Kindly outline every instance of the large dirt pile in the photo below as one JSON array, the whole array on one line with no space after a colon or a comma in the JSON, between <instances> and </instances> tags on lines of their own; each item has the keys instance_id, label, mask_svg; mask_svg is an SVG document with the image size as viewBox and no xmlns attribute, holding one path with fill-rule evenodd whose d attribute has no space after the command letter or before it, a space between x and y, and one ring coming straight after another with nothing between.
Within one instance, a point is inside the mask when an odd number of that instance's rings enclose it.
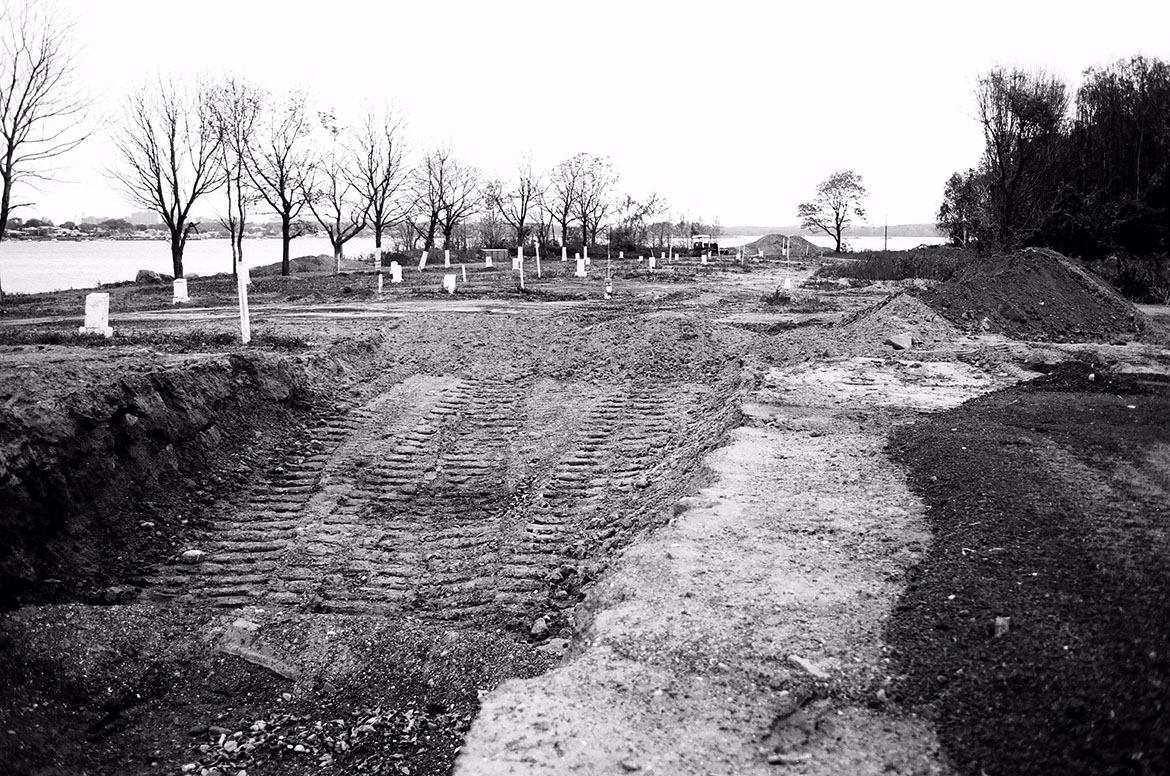
<instances>
[{"instance_id":1,"label":"large dirt pile","mask_svg":"<svg viewBox=\"0 0 1170 776\"><path fill-rule=\"evenodd\" d=\"M904 291L897 291L874 305L862 309L843 318L834 329L843 345L883 345L890 336L909 334L916 346L929 349L953 340L962 334L951 322L914 296Z\"/></svg>"},{"instance_id":2,"label":"large dirt pile","mask_svg":"<svg viewBox=\"0 0 1170 776\"><path fill-rule=\"evenodd\" d=\"M775 257L782 256L785 240L789 240L790 258L800 258L806 256L819 256L825 253L825 249L798 235L787 236L779 234L770 234L743 246L745 254L751 255L760 250L767 256Z\"/></svg>"},{"instance_id":3,"label":"large dirt pile","mask_svg":"<svg viewBox=\"0 0 1170 776\"><path fill-rule=\"evenodd\" d=\"M951 279L923 293L922 298L933 308L963 328L1004 333L1015 338L1066 342L1073 341L1123 342L1136 338L1145 328L1144 316L1107 284L1087 271L1080 263L1051 250L1029 249L1020 252L975 258L962 264Z\"/></svg>"}]
</instances>

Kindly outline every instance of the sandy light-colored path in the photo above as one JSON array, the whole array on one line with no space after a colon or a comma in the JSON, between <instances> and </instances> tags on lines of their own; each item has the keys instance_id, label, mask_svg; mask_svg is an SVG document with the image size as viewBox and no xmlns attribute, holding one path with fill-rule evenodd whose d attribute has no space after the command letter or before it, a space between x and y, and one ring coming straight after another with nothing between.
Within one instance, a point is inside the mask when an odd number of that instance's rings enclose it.
<instances>
[{"instance_id":1,"label":"sandy light-colored path","mask_svg":"<svg viewBox=\"0 0 1170 776\"><path fill-rule=\"evenodd\" d=\"M708 461L716 479L696 497L681 500L669 525L630 547L588 602L592 620L559 668L535 679L510 681L485 698L455 771L461 775L582 773L739 774L790 772L813 774L948 773L930 726L887 701L884 689L891 679L880 630L903 585L905 571L922 554L929 539L920 505L882 451L888 421L882 407L895 403L935 410L996 387L978 371L959 364L925 370L899 362L842 362L763 374L744 409L747 420ZM866 379L842 380L842 372Z\"/></svg>"}]
</instances>

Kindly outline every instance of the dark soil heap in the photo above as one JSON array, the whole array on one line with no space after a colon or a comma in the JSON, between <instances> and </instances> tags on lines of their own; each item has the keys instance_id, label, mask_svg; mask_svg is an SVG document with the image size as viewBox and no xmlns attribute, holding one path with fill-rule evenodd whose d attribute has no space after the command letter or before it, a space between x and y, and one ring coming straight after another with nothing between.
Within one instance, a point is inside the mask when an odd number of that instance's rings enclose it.
<instances>
[{"instance_id":1,"label":"dark soil heap","mask_svg":"<svg viewBox=\"0 0 1170 776\"><path fill-rule=\"evenodd\" d=\"M1019 339L1065 342L1124 342L1137 338L1145 328L1145 318L1112 288L1076 261L1047 249L1028 249L1020 252L981 257L962 263L951 279L921 294L925 302L963 328L1001 332Z\"/></svg>"},{"instance_id":2,"label":"dark soil heap","mask_svg":"<svg viewBox=\"0 0 1170 776\"><path fill-rule=\"evenodd\" d=\"M757 251L761 251L768 256L780 256L783 251L785 240L789 240L790 255L793 259L806 256L821 256L826 250L797 235L787 236L779 234L770 234L743 246L745 255L753 255Z\"/></svg>"}]
</instances>

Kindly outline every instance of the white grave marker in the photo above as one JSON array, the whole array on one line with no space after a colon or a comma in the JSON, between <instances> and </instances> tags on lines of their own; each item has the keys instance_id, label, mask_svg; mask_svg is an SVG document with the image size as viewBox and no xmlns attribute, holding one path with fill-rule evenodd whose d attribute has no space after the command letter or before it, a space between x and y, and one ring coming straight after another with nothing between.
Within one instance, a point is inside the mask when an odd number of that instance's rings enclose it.
<instances>
[{"instance_id":1,"label":"white grave marker","mask_svg":"<svg viewBox=\"0 0 1170 776\"><path fill-rule=\"evenodd\" d=\"M461 264L462 280L465 284L467 281L466 266Z\"/></svg>"},{"instance_id":2,"label":"white grave marker","mask_svg":"<svg viewBox=\"0 0 1170 776\"><path fill-rule=\"evenodd\" d=\"M418 267L419 271L423 271L427 263L428 256L426 250L423 250L421 256L420 261Z\"/></svg>"},{"instance_id":3,"label":"white grave marker","mask_svg":"<svg viewBox=\"0 0 1170 776\"><path fill-rule=\"evenodd\" d=\"M383 273L379 272L377 278L377 293L381 294L383 291L384 280Z\"/></svg>"},{"instance_id":4,"label":"white grave marker","mask_svg":"<svg viewBox=\"0 0 1170 776\"><path fill-rule=\"evenodd\" d=\"M444 267L449 269L450 265L450 250L445 248L444 253Z\"/></svg>"},{"instance_id":5,"label":"white grave marker","mask_svg":"<svg viewBox=\"0 0 1170 776\"><path fill-rule=\"evenodd\" d=\"M649 265L649 269L652 273L656 267L656 259L652 256L648 258Z\"/></svg>"},{"instance_id":6,"label":"white grave marker","mask_svg":"<svg viewBox=\"0 0 1170 776\"><path fill-rule=\"evenodd\" d=\"M402 266L396 261L392 261L390 266L391 280L391 284L399 284L403 282Z\"/></svg>"},{"instance_id":7,"label":"white grave marker","mask_svg":"<svg viewBox=\"0 0 1170 776\"><path fill-rule=\"evenodd\" d=\"M450 274L444 274L443 287L449 294L455 294L457 275L453 273Z\"/></svg>"},{"instance_id":8,"label":"white grave marker","mask_svg":"<svg viewBox=\"0 0 1170 776\"><path fill-rule=\"evenodd\" d=\"M624 251L619 251L619 260L624 259Z\"/></svg>"},{"instance_id":9,"label":"white grave marker","mask_svg":"<svg viewBox=\"0 0 1170 776\"><path fill-rule=\"evenodd\" d=\"M709 252L704 254L701 258L701 264L702 266L706 266L708 264Z\"/></svg>"},{"instance_id":10,"label":"white grave marker","mask_svg":"<svg viewBox=\"0 0 1170 776\"><path fill-rule=\"evenodd\" d=\"M612 281L607 281L605 288L605 293L604 297L607 301L612 297Z\"/></svg>"},{"instance_id":11,"label":"white grave marker","mask_svg":"<svg viewBox=\"0 0 1170 776\"><path fill-rule=\"evenodd\" d=\"M173 282L173 296L172 303L189 302L190 300L188 294L186 278L176 278Z\"/></svg>"},{"instance_id":12,"label":"white grave marker","mask_svg":"<svg viewBox=\"0 0 1170 776\"><path fill-rule=\"evenodd\" d=\"M576 276L584 279L587 275L586 268L586 260L578 256L576 259Z\"/></svg>"},{"instance_id":13,"label":"white grave marker","mask_svg":"<svg viewBox=\"0 0 1170 776\"><path fill-rule=\"evenodd\" d=\"M542 277L542 273L540 255L540 246L538 242L535 247L535 252L536 266L538 275L538 279Z\"/></svg>"},{"instance_id":14,"label":"white grave marker","mask_svg":"<svg viewBox=\"0 0 1170 776\"><path fill-rule=\"evenodd\" d=\"M96 334L111 338L113 331L109 324L109 293L91 293L86 296L86 304L84 325L78 329L80 334Z\"/></svg>"},{"instance_id":15,"label":"white grave marker","mask_svg":"<svg viewBox=\"0 0 1170 776\"><path fill-rule=\"evenodd\" d=\"M561 259L562 263L567 261L567 247L562 245Z\"/></svg>"},{"instance_id":16,"label":"white grave marker","mask_svg":"<svg viewBox=\"0 0 1170 776\"><path fill-rule=\"evenodd\" d=\"M784 278L784 290L792 290L793 287L791 278Z\"/></svg>"}]
</instances>

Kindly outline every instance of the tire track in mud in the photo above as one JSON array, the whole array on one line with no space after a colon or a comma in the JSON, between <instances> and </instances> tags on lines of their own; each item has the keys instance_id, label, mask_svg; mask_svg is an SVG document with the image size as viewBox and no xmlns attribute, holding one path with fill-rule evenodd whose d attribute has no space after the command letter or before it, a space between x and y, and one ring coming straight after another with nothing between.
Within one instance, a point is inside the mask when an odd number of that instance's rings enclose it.
<instances>
[{"instance_id":1,"label":"tire track in mud","mask_svg":"<svg viewBox=\"0 0 1170 776\"><path fill-rule=\"evenodd\" d=\"M641 382L606 385L513 378L497 380L418 375L391 386L365 404L352 400L320 423L238 506L222 505L209 530L190 545L203 555L168 563L148 579L147 597L227 607L261 605L344 614L400 614L437 623L482 624L490 620L526 625L542 613L552 616L579 603L579 590L592 577L576 567L606 554L649 520L663 493L677 488L679 462L694 461L726 428L710 419L710 409L723 402L711 386Z\"/></svg>"}]
</instances>

